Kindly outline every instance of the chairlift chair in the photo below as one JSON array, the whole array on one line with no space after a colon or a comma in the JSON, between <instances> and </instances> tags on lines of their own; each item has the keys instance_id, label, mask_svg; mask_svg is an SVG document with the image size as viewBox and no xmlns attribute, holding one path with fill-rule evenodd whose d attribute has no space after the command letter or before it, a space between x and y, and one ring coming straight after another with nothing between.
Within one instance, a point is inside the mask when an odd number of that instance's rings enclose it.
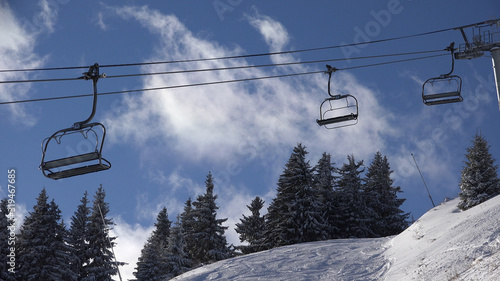
<instances>
[{"instance_id":1,"label":"chairlift chair","mask_svg":"<svg viewBox=\"0 0 500 281\"><path fill-rule=\"evenodd\" d=\"M327 66L328 71L325 73L329 74L328 91L329 97L324 100L320 106L320 118L315 121L319 124L317 125L324 126L328 129L331 129L355 125L358 121L358 102L356 98L350 94L342 95L332 95L330 89L331 75L336 69L328 65Z\"/></svg>"},{"instance_id":2,"label":"chairlift chair","mask_svg":"<svg viewBox=\"0 0 500 281\"><path fill-rule=\"evenodd\" d=\"M44 176L54 180L76 176L106 170L111 167L111 163L102 157L102 150L105 138L106 130L103 124L97 122L89 123L95 115L97 100L97 90L96 85L99 78L104 78L105 74L100 75L97 62L89 68L89 72L84 73L83 79L88 80L92 79L93 83L93 105L91 114L86 120L74 123L72 127L60 130L50 136L42 141L42 157L40 167ZM95 144L93 151L80 154L72 155L57 159L51 160L46 160L49 143L54 142L60 146L62 142L62 138L72 135L76 135L81 134L85 140L89 140L89 134L95 135ZM98 127L102 132L102 136L99 138Z\"/></svg>"},{"instance_id":3,"label":"chairlift chair","mask_svg":"<svg viewBox=\"0 0 500 281\"><path fill-rule=\"evenodd\" d=\"M454 43L452 43L445 49L451 52L452 64L451 70L449 73L440 75L439 77L431 78L425 81L422 87L422 99L425 105L434 105L452 103L464 101L461 93L462 79L456 75L451 75L454 69Z\"/></svg>"}]
</instances>

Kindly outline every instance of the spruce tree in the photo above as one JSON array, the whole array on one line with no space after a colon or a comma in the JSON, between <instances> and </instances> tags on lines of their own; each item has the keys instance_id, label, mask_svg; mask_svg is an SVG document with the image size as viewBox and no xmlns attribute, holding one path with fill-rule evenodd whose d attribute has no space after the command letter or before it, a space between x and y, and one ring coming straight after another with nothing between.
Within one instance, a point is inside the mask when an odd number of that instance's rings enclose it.
<instances>
[{"instance_id":1,"label":"spruce tree","mask_svg":"<svg viewBox=\"0 0 500 281\"><path fill-rule=\"evenodd\" d=\"M92 205L89 221L88 233L89 243L89 254L92 261L83 268L87 275L81 280L86 281L90 281L94 280L105 281L112 281L112 276L118 274L118 266L123 265L121 262L116 263L112 247L114 246L116 237L109 237L109 231L114 224L111 219L106 218L109 211L109 204L105 200L105 191L101 185L96 192Z\"/></svg>"},{"instance_id":2,"label":"spruce tree","mask_svg":"<svg viewBox=\"0 0 500 281\"><path fill-rule=\"evenodd\" d=\"M8 204L8 199L6 198L1 200L0 205L0 271L0 280L9 281L15 281L15 261L10 261L11 255L15 259L16 250L15 239L15 235L10 239L14 229L15 225L15 221L13 221L9 215ZM14 251L10 250L13 249Z\"/></svg>"},{"instance_id":3,"label":"spruce tree","mask_svg":"<svg viewBox=\"0 0 500 281\"><path fill-rule=\"evenodd\" d=\"M247 216L243 215L243 218L236 225L235 231L239 234L240 242L247 242L248 245L237 246L237 250L238 248L244 254L252 253L261 250L261 244L264 238L265 222L264 217L260 215L260 210L264 207L264 202L261 198L257 196L251 203L247 208L251 211L251 215Z\"/></svg>"},{"instance_id":4,"label":"spruce tree","mask_svg":"<svg viewBox=\"0 0 500 281\"><path fill-rule=\"evenodd\" d=\"M392 171L386 156L382 156L381 152L377 152L368 168L365 177L364 194L367 201L367 206L371 211L368 223L370 229L374 237L382 237L399 234L409 225L407 221L409 214L403 212L399 207L404 203L405 199L399 199L397 194L402 192L400 186L393 186L394 181L391 177Z\"/></svg>"},{"instance_id":5,"label":"spruce tree","mask_svg":"<svg viewBox=\"0 0 500 281\"><path fill-rule=\"evenodd\" d=\"M322 204L322 211L321 211L328 229L328 238L331 239L339 238L339 218L336 194L334 188L336 184L337 177L334 174L336 170L331 160L331 155L324 152L318 163L314 168L313 183L313 187L316 191L318 195L320 203Z\"/></svg>"},{"instance_id":6,"label":"spruce tree","mask_svg":"<svg viewBox=\"0 0 500 281\"><path fill-rule=\"evenodd\" d=\"M363 188L363 184L361 174L364 170L363 165L363 161L356 162L353 155L348 155L348 163L343 165L339 170L340 177L338 183L339 207L340 220L339 224L342 238L364 238L373 236L368 226L368 223L371 211L367 207L362 188Z\"/></svg>"},{"instance_id":7,"label":"spruce tree","mask_svg":"<svg viewBox=\"0 0 500 281\"><path fill-rule=\"evenodd\" d=\"M217 219L217 209L219 208L216 204L217 195L214 195L213 191L214 187L212 175L210 171L205 182L206 186L206 193L197 197L197 199L192 204L194 208L192 212L193 218L193 237L196 247L194 248L193 257L196 263L204 264L226 259L230 257L230 251L228 247L224 233L227 227L221 225L228 219Z\"/></svg>"},{"instance_id":8,"label":"spruce tree","mask_svg":"<svg viewBox=\"0 0 500 281\"><path fill-rule=\"evenodd\" d=\"M17 280L77 280L77 276L70 266L76 259L70 247L66 244L65 237L67 234L61 221L60 210L54 201L48 203L48 197L44 188L37 199L37 202L33 209L26 217L20 231L18 238L18 259L16 260L17 268Z\"/></svg>"},{"instance_id":9,"label":"spruce tree","mask_svg":"<svg viewBox=\"0 0 500 281\"><path fill-rule=\"evenodd\" d=\"M190 197L185 203L184 209L180 216L184 240L186 244L186 251L189 258L192 259L196 248L196 244L194 238L194 228L193 230L194 224L193 212L192 201Z\"/></svg>"},{"instance_id":10,"label":"spruce tree","mask_svg":"<svg viewBox=\"0 0 500 281\"><path fill-rule=\"evenodd\" d=\"M164 207L157 216L157 222L154 224L155 228L152 234L145 244L137 263L136 272L133 273L137 281L149 281L164 280L166 275L168 274L168 269L166 265L166 253L168 245L168 238L170 234L171 221L168 218L167 208Z\"/></svg>"},{"instance_id":11,"label":"spruce tree","mask_svg":"<svg viewBox=\"0 0 500 281\"><path fill-rule=\"evenodd\" d=\"M85 271L85 266L90 263L91 258L89 254L89 235L88 231L89 225L89 220L90 210L88 204L88 196L86 190L81 200L81 204L77 208L74 214L71 218L71 221L69 233L69 238L68 242L73 248L76 255L77 260L73 265L72 263L73 270L77 273L79 281L83 279L89 275Z\"/></svg>"},{"instance_id":12,"label":"spruce tree","mask_svg":"<svg viewBox=\"0 0 500 281\"><path fill-rule=\"evenodd\" d=\"M474 138L472 146L467 149L465 165L461 173L461 180L459 184L460 190L461 190L459 194L461 200L457 206L462 210L466 210L475 206L499 194L500 194L500 181L497 172L498 167L495 163L495 160L489 151L490 146L488 144L486 140L481 134L477 133Z\"/></svg>"},{"instance_id":13,"label":"spruce tree","mask_svg":"<svg viewBox=\"0 0 500 281\"><path fill-rule=\"evenodd\" d=\"M189 255L186 250L186 244L184 239L182 226L180 216L178 216L177 220L171 230L170 235L168 239L168 244L166 252L166 263L167 273L165 276L165 280L167 280L183 273L190 270L193 262L189 257Z\"/></svg>"},{"instance_id":14,"label":"spruce tree","mask_svg":"<svg viewBox=\"0 0 500 281\"><path fill-rule=\"evenodd\" d=\"M266 239L270 247L275 247L304 242L322 240L327 237L326 224L321 213L321 207L315 192L312 188L313 179L311 167L304 157L307 153L305 147L300 144L292 150L293 151L285 167L284 171L280 176L278 180L277 194L270 204L266 218Z\"/></svg>"}]
</instances>

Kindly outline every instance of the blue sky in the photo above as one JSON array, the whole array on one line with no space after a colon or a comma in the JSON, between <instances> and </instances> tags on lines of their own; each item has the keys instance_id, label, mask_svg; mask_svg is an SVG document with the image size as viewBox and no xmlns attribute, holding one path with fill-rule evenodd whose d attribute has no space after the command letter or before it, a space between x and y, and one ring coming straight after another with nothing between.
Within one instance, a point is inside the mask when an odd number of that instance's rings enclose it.
<instances>
[{"instance_id":1,"label":"blue sky","mask_svg":"<svg viewBox=\"0 0 500 281\"><path fill-rule=\"evenodd\" d=\"M480 131L490 143L493 156L500 160L500 114L496 97L491 60L488 52L485 57L467 61L456 61L454 73L462 77L463 103L428 107L421 102L421 86L426 79L448 72L450 68L450 56L334 72L331 91L355 95L360 104L358 125L328 131L316 124L320 104L327 96L327 75L319 74L208 86L103 96L99 97L95 121L102 122L108 131L102 155L113 164L109 171L56 181L45 179L39 169L42 139L87 117L91 108L91 98L79 98L8 105L0 105L1 157L0 165L5 177L0 183L2 197L6 195L7 169L16 168L18 215L25 216L32 208L43 186L60 207L68 224L85 190L93 195L100 184L104 186L116 226L114 232L119 237L116 252L119 259L132 264L123 271L129 276L160 209L166 205L172 221L181 210L185 201L204 192L204 181L209 171L215 176L220 217L228 218L228 242L239 243L233 227L255 196L261 196L268 204L274 196L277 180L294 146L302 142L309 152L308 159L314 166L324 151L330 153L339 168L351 153L368 166L377 150L389 158L396 185L402 186L403 209L418 218L432 206L410 154L415 155L435 202L440 202L446 197L456 197L466 149L475 133ZM192 59L297 50L392 38L470 24L500 17L500 2L491 0L475 1L473 6L467 1L363 1L339 3L335 1L279 1L217 0L186 4L180 1L117 1L96 2L61 0L21 1L0 1L0 69L102 65ZM464 43L459 31L446 32L374 44L264 57L131 67L101 68L108 76L124 74L332 59L445 49L451 42ZM326 70L324 63L150 76L99 79L98 92L106 92ZM92 93L92 82L79 81L0 84L0 101L6 101ZM77 78L85 69L49 72L0 73L0 80L44 79L58 77ZM355 60L330 62L336 68L347 68L402 58L391 58L383 60ZM78 141L61 148L85 152L89 143Z\"/></svg>"}]
</instances>

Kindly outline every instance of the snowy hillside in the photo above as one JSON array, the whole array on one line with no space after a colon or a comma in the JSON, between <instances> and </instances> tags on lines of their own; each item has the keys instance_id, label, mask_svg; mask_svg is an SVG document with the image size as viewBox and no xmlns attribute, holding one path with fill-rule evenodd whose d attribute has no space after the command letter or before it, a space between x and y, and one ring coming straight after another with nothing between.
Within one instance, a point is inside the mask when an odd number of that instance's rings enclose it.
<instances>
[{"instance_id":1,"label":"snowy hillside","mask_svg":"<svg viewBox=\"0 0 500 281\"><path fill-rule=\"evenodd\" d=\"M488 280L500 280L500 195L463 213L457 209L458 198L445 202L428 212L401 234L391 238L334 240L294 245L279 248L226 260L187 272L172 280L384 280Z\"/></svg>"}]
</instances>

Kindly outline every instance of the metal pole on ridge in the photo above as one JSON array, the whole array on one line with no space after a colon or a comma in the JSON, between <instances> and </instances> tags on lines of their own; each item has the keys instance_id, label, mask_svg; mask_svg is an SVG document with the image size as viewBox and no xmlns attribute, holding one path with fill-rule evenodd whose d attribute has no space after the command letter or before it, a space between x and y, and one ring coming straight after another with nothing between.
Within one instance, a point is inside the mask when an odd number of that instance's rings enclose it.
<instances>
[{"instance_id":1,"label":"metal pole on ridge","mask_svg":"<svg viewBox=\"0 0 500 281\"><path fill-rule=\"evenodd\" d=\"M496 86L497 95L499 106L499 110L500 108L500 47L496 47L490 50L492 57L492 62L495 80Z\"/></svg>"},{"instance_id":2,"label":"metal pole on ridge","mask_svg":"<svg viewBox=\"0 0 500 281\"><path fill-rule=\"evenodd\" d=\"M416 161L414 156L412 152L411 155L413 159L422 179L425 187L428 193L428 195L430 199L433 206L433 207L437 207L436 206L432 198L430 193L423 176Z\"/></svg>"}]
</instances>

